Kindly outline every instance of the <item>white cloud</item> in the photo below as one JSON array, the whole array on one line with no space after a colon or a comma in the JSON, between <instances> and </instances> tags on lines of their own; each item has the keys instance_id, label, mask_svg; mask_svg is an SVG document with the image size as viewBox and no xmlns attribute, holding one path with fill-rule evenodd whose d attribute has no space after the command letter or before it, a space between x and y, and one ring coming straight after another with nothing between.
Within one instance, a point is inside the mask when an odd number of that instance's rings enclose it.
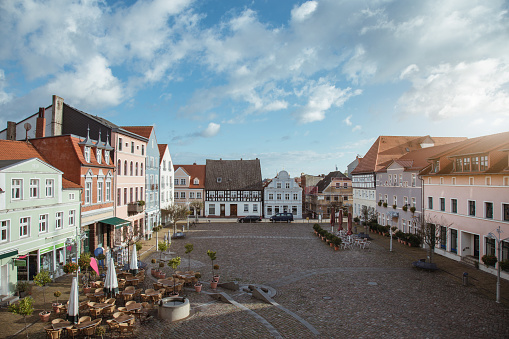
<instances>
[{"instance_id":1,"label":"white cloud","mask_svg":"<svg viewBox=\"0 0 509 339\"><path fill-rule=\"evenodd\" d=\"M214 136L218 134L220 130L220 124L215 124L217 123L210 122L206 129L201 132L200 135L206 138L209 138Z\"/></svg>"},{"instance_id":2,"label":"white cloud","mask_svg":"<svg viewBox=\"0 0 509 339\"><path fill-rule=\"evenodd\" d=\"M318 5L318 1L307 1L301 5L297 7L297 6L292 9L291 14L292 20L298 21L302 21L309 17L316 9Z\"/></svg>"},{"instance_id":3,"label":"white cloud","mask_svg":"<svg viewBox=\"0 0 509 339\"><path fill-rule=\"evenodd\" d=\"M352 130L352 132L360 131L362 129L361 125L356 125Z\"/></svg>"},{"instance_id":4,"label":"white cloud","mask_svg":"<svg viewBox=\"0 0 509 339\"><path fill-rule=\"evenodd\" d=\"M345 119L343 121L347 126L351 126L352 124L351 120L352 116L353 115L350 115Z\"/></svg>"},{"instance_id":5,"label":"white cloud","mask_svg":"<svg viewBox=\"0 0 509 339\"><path fill-rule=\"evenodd\" d=\"M7 82L5 78L5 75L4 70L0 69L0 105L9 102L12 98L12 94L8 93L5 91L5 87L7 87Z\"/></svg>"}]
</instances>

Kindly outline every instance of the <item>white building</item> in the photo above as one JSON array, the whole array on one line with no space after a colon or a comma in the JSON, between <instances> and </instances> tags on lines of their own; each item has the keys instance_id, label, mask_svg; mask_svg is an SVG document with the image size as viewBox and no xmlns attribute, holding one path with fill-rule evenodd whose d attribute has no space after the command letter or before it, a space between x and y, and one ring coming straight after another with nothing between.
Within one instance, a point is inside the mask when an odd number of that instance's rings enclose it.
<instances>
[{"instance_id":1,"label":"white building","mask_svg":"<svg viewBox=\"0 0 509 339\"><path fill-rule=\"evenodd\" d=\"M275 178L264 188L264 217L268 218L273 215L280 212L290 212L298 219L302 218L302 188L297 183L294 178L291 178L285 170L279 172Z\"/></svg>"},{"instance_id":2,"label":"white building","mask_svg":"<svg viewBox=\"0 0 509 339\"><path fill-rule=\"evenodd\" d=\"M169 149L167 144L158 144L160 155L160 169L159 173L160 177L159 183L160 182L159 192L160 196L160 209L166 209L173 205L174 201L174 187L173 183L174 175L174 169ZM163 218L165 218L161 215L162 220L161 221L162 224L169 222L169 218L167 216L165 221Z\"/></svg>"}]
</instances>

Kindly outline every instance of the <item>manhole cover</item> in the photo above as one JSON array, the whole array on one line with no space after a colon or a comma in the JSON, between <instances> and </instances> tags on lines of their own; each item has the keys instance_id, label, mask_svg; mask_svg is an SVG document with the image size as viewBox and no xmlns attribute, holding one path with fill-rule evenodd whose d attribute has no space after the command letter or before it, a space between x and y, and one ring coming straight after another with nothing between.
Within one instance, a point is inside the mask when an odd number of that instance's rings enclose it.
<instances>
[{"instance_id":1,"label":"manhole cover","mask_svg":"<svg viewBox=\"0 0 509 339\"><path fill-rule=\"evenodd\" d=\"M332 298L333 297L325 296L322 298L325 300L331 300Z\"/></svg>"},{"instance_id":2,"label":"manhole cover","mask_svg":"<svg viewBox=\"0 0 509 339\"><path fill-rule=\"evenodd\" d=\"M378 284L375 282L368 282L368 285L375 286Z\"/></svg>"}]
</instances>

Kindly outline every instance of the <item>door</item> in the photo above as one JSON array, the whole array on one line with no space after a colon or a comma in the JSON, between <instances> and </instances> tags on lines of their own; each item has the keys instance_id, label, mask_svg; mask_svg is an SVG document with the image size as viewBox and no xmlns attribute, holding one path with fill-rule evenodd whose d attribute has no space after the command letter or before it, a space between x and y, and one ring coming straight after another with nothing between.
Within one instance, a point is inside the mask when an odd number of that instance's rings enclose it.
<instances>
[{"instance_id":1,"label":"door","mask_svg":"<svg viewBox=\"0 0 509 339\"><path fill-rule=\"evenodd\" d=\"M479 239L479 235L474 235L474 256L478 261L479 259L479 244L480 246Z\"/></svg>"},{"instance_id":2,"label":"door","mask_svg":"<svg viewBox=\"0 0 509 339\"><path fill-rule=\"evenodd\" d=\"M220 204L220 216L223 217L225 216L225 204Z\"/></svg>"},{"instance_id":3,"label":"door","mask_svg":"<svg viewBox=\"0 0 509 339\"><path fill-rule=\"evenodd\" d=\"M0 294L5 295L9 295L8 284L8 265L3 265L2 267L1 265L0 275L1 279L0 286Z\"/></svg>"},{"instance_id":4,"label":"door","mask_svg":"<svg viewBox=\"0 0 509 339\"><path fill-rule=\"evenodd\" d=\"M230 216L235 216L236 218L237 214L237 206L236 204L232 204L231 206L230 204Z\"/></svg>"}]
</instances>

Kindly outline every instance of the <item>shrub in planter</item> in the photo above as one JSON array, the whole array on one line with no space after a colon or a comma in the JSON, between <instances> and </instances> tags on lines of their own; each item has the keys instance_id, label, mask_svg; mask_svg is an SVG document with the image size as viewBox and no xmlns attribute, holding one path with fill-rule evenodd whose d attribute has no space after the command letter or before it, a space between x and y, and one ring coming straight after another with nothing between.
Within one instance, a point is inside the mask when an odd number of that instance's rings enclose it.
<instances>
[{"instance_id":1,"label":"shrub in planter","mask_svg":"<svg viewBox=\"0 0 509 339\"><path fill-rule=\"evenodd\" d=\"M397 209L397 205L395 204L392 205L393 209Z\"/></svg>"},{"instance_id":2,"label":"shrub in planter","mask_svg":"<svg viewBox=\"0 0 509 339\"><path fill-rule=\"evenodd\" d=\"M69 262L63 266L63 269L66 274L74 273L74 272L78 271L78 270L80 266L77 264L73 262Z\"/></svg>"},{"instance_id":3,"label":"shrub in planter","mask_svg":"<svg viewBox=\"0 0 509 339\"><path fill-rule=\"evenodd\" d=\"M402 210L406 212L408 209L407 205L404 205L402 208Z\"/></svg>"},{"instance_id":4,"label":"shrub in planter","mask_svg":"<svg viewBox=\"0 0 509 339\"><path fill-rule=\"evenodd\" d=\"M411 213L415 213L416 209L413 205L411 208L410 206L410 209Z\"/></svg>"},{"instance_id":5,"label":"shrub in planter","mask_svg":"<svg viewBox=\"0 0 509 339\"><path fill-rule=\"evenodd\" d=\"M18 281L16 285L16 292L18 292L18 296L21 298L25 297L26 294L30 294L31 286L28 281Z\"/></svg>"},{"instance_id":6,"label":"shrub in planter","mask_svg":"<svg viewBox=\"0 0 509 339\"><path fill-rule=\"evenodd\" d=\"M382 205L382 201L379 201L378 204L378 206L381 206Z\"/></svg>"},{"instance_id":7,"label":"shrub in planter","mask_svg":"<svg viewBox=\"0 0 509 339\"><path fill-rule=\"evenodd\" d=\"M388 206L387 202L383 202L383 207L387 207Z\"/></svg>"},{"instance_id":8,"label":"shrub in planter","mask_svg":"<svg viewBox=\"0 0 509 339\"><path fill-rule=\"evenodd\" d=\"M46 285L50 283L52 280L48 271L46 270L41 270L34 278L34 283L39 286L42 287L43 291L43 298L44 302L43 307L44 309L46 303L45 300L45 289ZM48 313L50 313L45 310L45 308L44 311L40 313L40 314L44 315Z\"/></svg>"},{"instance_id":9,"label":"shrub in planter","mask_svg":"<svg viewBox=\"0 0 509 339\"><path fill-rule=\"evenodd\" d=\"M416 247L420 246L421 242L420 238L417 235L413 234L409 234L407 238L407 242L413 247Z\"/></svg>"},{"instance_id":10,"label":"shrub in planter","mask_svg":"<svg viewBox=\"0 0 509 339\"><path fill-rule=\"evenodd\" d=\"M352 220L356 223L359 223L360 219L357 217L356 217Z\"/></svg>"},{"instance_id":11,"label":"shrub in planter","mask_svg":"<svg viewBox=\"0 0 509 339\"><path fill-rule=\"evenodd\" d=\"M495 266L495 265L497 262L498 261L496 256L495 255L487 254L485 255L483 255L481 259L486 266Z\"/></svg>"},{"instance_id":12,"label":"shrub in planter","mask_svg":"<svg viewBox=\"0 0 509 339\"><path fill-rule=\"evenodd\" d=\"M395 235L398 239L402 239L402 238L404 234L401 230L397 230L399 231L396 231Z\"/></svg>"},{"instance_id":13,"label":"shrub in planter","mask_svg":"<svg viewBox=\"0 0 509 339\"><path fill-rule=\"evenodd\" d=\"M509 259L504 260L500 261L499 266L500 264L500 268L504 271L509 271Z\"/></svg>"}]
</instances>

